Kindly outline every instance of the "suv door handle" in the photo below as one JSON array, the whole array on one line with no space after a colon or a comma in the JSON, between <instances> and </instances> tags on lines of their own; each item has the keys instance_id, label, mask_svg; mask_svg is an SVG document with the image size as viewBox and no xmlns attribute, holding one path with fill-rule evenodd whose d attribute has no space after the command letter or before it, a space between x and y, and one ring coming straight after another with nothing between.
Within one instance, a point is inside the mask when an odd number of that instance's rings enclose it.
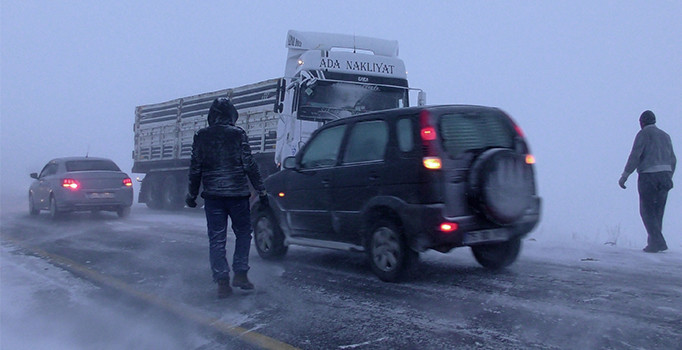
<instances>
[{"instance_id":1,"label":"suv door handle","mask_svg":"<svg viewBox=\"0 0 682 350\"><path fill-rule=\"evenodd\" d=\"M373 174L369 176L369 180L374 181L379 179L379 176L374 174Z\"/></svg>"},{"instance_id":2,"label":"suv door handle","mask_svg":"<svg viewBox=\"0 0 682 350\"><path fill-rule=\"evenodd\" d=\"M329 186L330 182L330 180L328 179L322 179L321 182L324 186Z\"/></svg>"}]
</instances>

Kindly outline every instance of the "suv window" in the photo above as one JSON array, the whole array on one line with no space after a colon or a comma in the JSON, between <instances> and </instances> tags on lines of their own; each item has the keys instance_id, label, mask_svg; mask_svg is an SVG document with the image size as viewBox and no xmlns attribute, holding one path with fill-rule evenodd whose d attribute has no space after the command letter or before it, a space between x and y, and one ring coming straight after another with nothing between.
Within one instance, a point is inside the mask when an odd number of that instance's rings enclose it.
<instances>
[{"instance_id":1,"label":"suv window","mask_svg":"<svg viewBox=\"0 0 682 350\"><path fill-rule=\"evenodd\" d=\"M66 161L66 169L68 172L79 171L121 171L118 167L113 161L103 160L80 160L76 161Z\"/></svg>"},{"instance_id":2,"label":"suv window","mask_svg":"<svg viewBox=\"0 0 682 350\"><path fill-rule=\"evenodd\" d=\"M344 164L350 163L372 161L383 160L388 140L388 127L385 121L379 120L358 122L351 130L343 160Z\"/></svg>"},{"instance_id":3,"label":"suv window","mask_svg":"<svg viewBox=\"0 0 682 350\"><path fill-rule=\"evenodd\" d=\"M321 131L316 137L309 141L308 145L305 149L301 159L301 168L306 169L335 166L340 146L346 126L344 124Z\"/></svg>"},{"instance_id":4,"label":"suv window","mask_svg":"<svg viewBox=\"0 0 682 350\"><path fill-rule=\"evenodd\" d=\"M403 118L398 121L397 126L397 134L399 149L403 152L408 152L412 150L414 146L413 131L412 120L408 118Z\"/></svg>"},{"instance_id":5,"label":"suv window","mask_svg":"<svg viewBox=\"0 0 682 350\"><path fill-rule=\"evenodd\" d=\"M476 150L483 150L495 147L508 148L512 148L514 144L514 137L513 132L502 115L492 112L486 112L484 113L448 114L441 116L440 121L440 132L442 136L442 141L443 147L450 157L456 157L467 151Z\"/></svg>"}]
</instances>

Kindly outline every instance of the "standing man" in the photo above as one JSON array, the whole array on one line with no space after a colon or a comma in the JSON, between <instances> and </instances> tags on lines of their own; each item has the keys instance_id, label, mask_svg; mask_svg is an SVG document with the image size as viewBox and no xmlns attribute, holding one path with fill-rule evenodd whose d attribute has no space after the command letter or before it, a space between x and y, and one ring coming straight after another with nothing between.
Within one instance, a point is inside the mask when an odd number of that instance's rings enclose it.
<instances>
[{"instance_id":1,"label":"standing man","mask_svg":"<svg viewBox=\"0 0 682 350\"><path fill-rule=\"evenodd\" d=\"M668 192L673 186L672 178L676 165L676 159L672 146L671 138L667 133L656 127L656 119L653 112L646 110L641 115L639 119L641 129L637 134L629 157L619 182L620 187L626 188L625 184L629 175L636 169L638 173L638 188L640 203L640 214L648 234L648 245L642 250L651 253L667 250L667 245L662 233L662 223Z\"/></svg>"},{"instance_id":2,"label":"standing man","mask_svg":"<svg viewBox=\"0 0 682 350\"><path fill-rule=\"evenodd\" d=\"M218 285L218 298L225 298L233 292L229 282L230 269L226 257L226 237L228 216L232 222L232 228L236 237L232 267L234 274L232 286L244 289L253 289L254 285L247 278L251 233L249 199L250 195L249 182L258 193L263 203L268 203L265 190L258 166L254 161L245 131L234 125L238 118L238 111L227 98L217 98L211 105L208 115L208 127L198 130L194 136L189 175L189 188L185 203L190 207L195 207L200 184L204 186L201 195L205 202L204 206L206 215L209 241L210 264L213 279Z\"/></svg>"}]
</instances>

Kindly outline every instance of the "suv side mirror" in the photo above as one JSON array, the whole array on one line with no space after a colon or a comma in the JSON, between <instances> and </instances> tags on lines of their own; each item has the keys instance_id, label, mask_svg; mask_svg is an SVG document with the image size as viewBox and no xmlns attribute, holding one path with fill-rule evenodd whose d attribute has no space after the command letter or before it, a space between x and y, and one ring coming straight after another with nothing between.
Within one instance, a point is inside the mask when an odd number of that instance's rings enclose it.
<instances>
[{"instance_id":1,"label":"suv side mirror","mask_svg":"<svg viewBox=\"0 0 682 350\"><path fill-rule=\"evenodd\" d=\"M30 177L34 179L38 179L38 174L34 172L35 173L31 173L30 176Z\"/></svg>"},{"instance_id":2,"label":"suv side mirror","mask_svg":"<svg viewBox=\"0 0 682 350\"><path fill-rule=\"evenodd\" d=\"M286 157L283 162L283 168L286 169L296 169L296 158L293 156L288 156L290 157Z\"/></svg>"}]
</instances>

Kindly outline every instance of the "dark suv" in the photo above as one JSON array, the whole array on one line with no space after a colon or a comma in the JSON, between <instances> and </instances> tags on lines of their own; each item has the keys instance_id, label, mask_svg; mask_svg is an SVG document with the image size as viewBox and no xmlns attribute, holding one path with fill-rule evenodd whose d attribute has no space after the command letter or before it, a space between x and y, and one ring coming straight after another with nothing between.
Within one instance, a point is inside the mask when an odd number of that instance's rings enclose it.
<instances>
[{"instance_id":1,"label":"dark suv","mask_svg":"<svg viewBox=\"0 0 682 350\"><path fill-rule=\"evenodd\" d=\"M533 165L534 161L522 131L507 114L496 108L462 105L446 105L395 109L360 115L328 123L314 132L310 139L296 156L284 159L284 170L269 177L265 182L269 197L269 207L257 204L252 211L256 246L259 255L265 259L282 257L290 244L367 252L372 271L385 281L395 281L418 256L418 252L432 249L445 253L456 247L470 246L477 261L486 268L497 269L511 264L518 256L522 237L531 231L539 221L541 199L537 196Z\"/></svg>"}]
</instances>

